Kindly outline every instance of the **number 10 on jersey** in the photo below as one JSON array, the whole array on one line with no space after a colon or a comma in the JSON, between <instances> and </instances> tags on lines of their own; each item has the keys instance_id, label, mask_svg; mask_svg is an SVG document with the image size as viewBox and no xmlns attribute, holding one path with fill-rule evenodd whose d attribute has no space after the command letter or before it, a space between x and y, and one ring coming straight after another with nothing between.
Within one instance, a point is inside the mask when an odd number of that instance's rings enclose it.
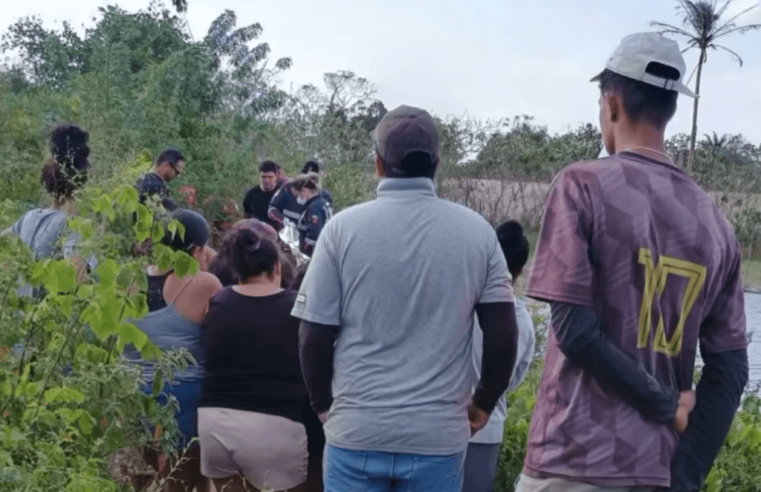
<instances>
[{"instance_id":1,"label":"number 10 on jersey","mask_svg":"<svg viewBox=\"0 0 761 492\"><path fill-rule=\"evenodd\" d=\"M638 334L638 348L648 348L650 341L650 333L652 325L652 309L656 294L659 298L665 290L669 275L675 275L687 278L687 286L683 294L679 321L670 338L666 335L663 314L660 315L653 343L653 350L671 357L678 356L682 349L683 337L685 323L692 309L705 282L707 270L704 266L684 260L666 256L660 256L657 266L654 266L652 251L647 248L640 248L638 262L645 267L645 276L644 289L639 319Z\"/></svg>"}]
</instances>

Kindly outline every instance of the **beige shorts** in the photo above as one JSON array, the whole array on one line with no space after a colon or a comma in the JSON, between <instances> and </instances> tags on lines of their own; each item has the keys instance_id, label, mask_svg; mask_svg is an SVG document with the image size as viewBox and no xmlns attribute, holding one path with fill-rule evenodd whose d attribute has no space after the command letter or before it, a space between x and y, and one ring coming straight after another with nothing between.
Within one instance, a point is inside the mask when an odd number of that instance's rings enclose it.
<instances>
[{"instance_id":1,"label":"beige shorts","mask_svg":"<svg viewBox=\"0 0 761 492\"><path fill-rule=\"evenodd\" d=\"M534 478L521 473L520 479L516 487L515 492L651 492L656 489L649 487L608 487L592 485L580 482L576 482L555 478L544 479Z\"/></svg>"},{"instance_id":2,"label":"beige shorts","mask_svg":"<svg viewBox=\"0 0 761 492\"><path fill-rule=\"evenodd\" d=\"M214 479L224 479L235 475L240 472L251 484L260 489L266 486L275 490L287 490L295 487L306 481L308 465L307 434L303 425L283 417L253 412L213 407L203 407L198 410L198 423L201 453L201 471L204 476Z\"/></svg>"}]
</instances>

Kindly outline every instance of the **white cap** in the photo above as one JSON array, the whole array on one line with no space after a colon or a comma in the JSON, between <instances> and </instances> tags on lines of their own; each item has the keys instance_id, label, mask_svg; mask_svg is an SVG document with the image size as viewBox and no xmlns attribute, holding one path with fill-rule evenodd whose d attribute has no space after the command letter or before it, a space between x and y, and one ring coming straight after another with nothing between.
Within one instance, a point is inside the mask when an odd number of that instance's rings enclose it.
<instances>
[{"instance_id":1,"label":"white cap","mask_svg":"<svg viewBox=\"0 0 761 492\"><path fill-rule=\"evenodd\" d=\"M650 32L629 35L623 39L618 47L606 64L607 69L617 74L654 86L668 90L678 92L693 98L697 97L682 81L686 71L686 66L678 43L658 33ZM648 65L653 62L658 63L677 70L680 75L677 80L664 78L647 72ZM601 74L594 77L591 81L599 81Z\"/></svg>"}]
</instances>

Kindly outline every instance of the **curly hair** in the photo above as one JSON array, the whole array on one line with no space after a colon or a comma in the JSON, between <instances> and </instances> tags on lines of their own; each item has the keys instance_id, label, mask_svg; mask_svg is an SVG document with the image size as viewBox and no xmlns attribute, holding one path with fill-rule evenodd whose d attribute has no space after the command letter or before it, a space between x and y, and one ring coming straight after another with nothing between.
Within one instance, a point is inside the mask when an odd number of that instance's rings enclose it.
<instances>
[{"instance_id":1,"label":"curly hair","mask_svg":"<svg viewBox=\"0 0 761 492\"><path fill-rule=\"evenodd\" d=\"M49 145L52 157L43 167L41 178L41 182L49 193L57 200L63 200L70 199L75 191L83 186L87 181L87 175L89 168L88 158L91 150L88 145L89 133L78 126L69 124L64 124L57 127L51 132Z\"/></svg>"}]
</instances>

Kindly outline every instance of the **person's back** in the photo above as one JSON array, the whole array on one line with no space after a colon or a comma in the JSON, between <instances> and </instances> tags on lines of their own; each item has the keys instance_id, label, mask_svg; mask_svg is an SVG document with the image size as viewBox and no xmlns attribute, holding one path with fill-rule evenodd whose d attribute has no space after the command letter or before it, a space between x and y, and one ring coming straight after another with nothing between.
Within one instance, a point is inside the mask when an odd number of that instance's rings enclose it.
<instances>
[{"instance_id":1,"label":"person's back","mask_svg":"<svg viewBox=\"0 0 761 492\"><path fill-rule=\"evenodd\" d=\"M56 244L65 230L68 216L64 211L52 209L35 209L25 213L10 229L32 250L34 260L46 259L56 255Z\"/></svg>"},{"instance_id":2,"label":"person's back","mask_svg":"<svg viewBox=\"0 0 761 492\"><path fill-rule=\"evenodd\" d=\"M206 326L207 374L200 406L219 407L288 416L292 421L301 422L303 418L303 405L306 398L306 392L300 370L298 355L298 320L290 315L296 296L295 292L287 290L269 296L257 297L242 295L229 286L211 300Z\"/></svg>"},{"instance_id":3,"label":"person's back","mask_svg":"<svg viewBox=\"0 0 761 492\"><path fill-rule=\"evenodd\" d=\"M39 208L28 211L6 231L14 234L30 248L34 261L49 259L70 259L78 270L78 278L82 279L87 270L92 271L97 267L97 260L93 255L86 261L77 255L82 236L68 228L68 218L76 213L75 194L87 181L90 166L89 161L90 150L88 145L89 133L75 125L60 125L54 129L50 137L51 159L46 162L42 169L41 182L52 199L52 206L48 208ZM36 296L42 294L41 290L24 285L16 293L21 296Z\"/></svg>"},{"instance_id":4,"label":"person's back","mask_svg":"<svg viewBox=\"0 0 761 492\"><path fill-rule=\"evenodd\" d=\"M433 182L428 178L386 179L379 186L379 200L354 207L337 215L321 233L328 235L331 251L342 252L336 260L341 266L341 283L344 292L340 334L335 357L334 403L326 430L332 444L353 447L363 444L379 450L428 454L450 454L460 451L470 435L465 408L472 391L467 381L471 360L471 325L474 307L487 287L488 269L493 257L502 254L490 225L475 212L436 197Z\"/></svg>"},{"instance_id":5,"label":"person's back","mask_svg":"<svg viewBox=\"0 0 761 492\"><path fill-rule=\"evenodd\" d=\"M660 381L679 390L691 389L694 364L701 328L731 276L739 273L740 258L732 230L710 198L682 171L672 165L632 153L620 153L602 160L569 166L559 180L566 190L577 191L589 202L589 224L594 223L589 254L594 266L594 304L601 318L607 321L605 334ZM642 473L668 481L670 458L676 448L677 436L672 429L655 423L635 411L624 400L601 393L597 381L586 378L581 370L559 371L570 366L553 338L548 346L546 367L539 407L561 404L564 414L536 412L530 440L543 442L543 452L529 451L526 465L568 474L582 467L592 476L606 476L614 465L630 469L633 476ZM542 238L550 249L536 258L531 296L542 296L544 279L552 275L572 278L564 259L574 250L566 237ZM746 346L744 330L719 339L710 336L702 341L714 348L732 349ZM585 302L592 293L586 290L587 279L579 278L579 291L566 293L569 302ZM612 433L607 420L599 423L586 419L591 406L598 415L607 415L615 425ZM568 454L564 435L574 435L574 441L587 453ZM555 211L550 200L548 210L549 222ZM585 276L590 272L578 271L576 275Z\"/></svg>"},{"instance_id":6,"label":"person's back","mask_svg":"<svg viewBox=\"0 0 761 492\"><path fill-rule=\"evenodd\" d=\"M161 271L153 265L147 271L148 282L147 301L151 311L145 316L133 322L163 351L186 349L195 359L184 371L178 371L170 381L164 380L163 386L156 399L159 404L167 404L172 396L176 402L177 410L175 417L178 423L179 439L173 444L182 451L182 460L170 460L167 490L172 491L192 490L206 481L200 471L200 451L194 441L198 436L198 405L206 358L201 322L206 315L211 297L222 288L217 278L203 270L194 276L179 277L172 271ZM181 223L185 231L182 236L169 233L165 234L162 243L176 251L193 256L203 267L207 260L208 249L206 245L210 237L210 230L203 216L190 210L178 209L170 215ZM141 352L131 345L127 345L122 358L142 368L143 391L150 395L154 394L154 380L158 375L155 369L155 362L143 358ZM159 471L159 461L155 450L149 447L142 450L144 457L150 465Z\"/></svg>"},{"instance_id":7,"label":"person's back","mask_svg":"<svg viewBox=\"0 0 761 492\"><path fill-rule=\"evenodd\" d=\"M327 459L326 491L353 490L361 485L354 479L356 460L366 456L365 473L375 475L365 490L387 490L390 484L401 481L414 490L460 491L464 454L471 432L481 429L509 381L515 358L516 326L506 263L493 230L476 212L437 198L433 178L439 159L438 133L431 116L421 110L404 106L387 114L375 130L379 141L375 170L384 178L378 186L378 199L340 212L323 228L293 312L302 320L302 367L314 409L326 419ZM489 367L471 402L470 367L472 355L472 325L475 311L484 326L485 367ZM332 397L324 388L332 372Z\"/></svg>"},{"instance_id":8,"label":"person's back","mask_svg":"<svg viewBox=\"0 0 761 492\"><path fill-rule=\"evenodd\" d=\"M654 32L626 36L599 76L602 136L610 157L567 167L556 180L548 197L527 295L551 303L552 315L544 372L530 431L524 473L516 489L521 492L564 490L604 491L614 487L669 487L673 490L699 490L736 413L747 377L747 361L741 256L733 231L711 200L663 151L666 124L676 112L677 92L694 95L680 82L686 68L677 44ZM696 393L692 391L697 346L706 364Z\"/></svg>"},{"instance_id":9,"label":"person's back","mask_svg":"<svg viewBox=\"0 0 761 492\"><path fill-rule=\"evenodd\" d=\"M308 475L308 437L304 422L307 395L299 364L299 321L290 314L296 299L296 292L281 289L280 252L275 244L248 227L237 227L225 239L222 254L228 257L241 282L218 293L213 299L203 326L207 337L207 374L199 407L199 428L203 474L213 479L217 490L244 491L246 480L257 489L300 490Z\"/></svg>"}]
</instances>

